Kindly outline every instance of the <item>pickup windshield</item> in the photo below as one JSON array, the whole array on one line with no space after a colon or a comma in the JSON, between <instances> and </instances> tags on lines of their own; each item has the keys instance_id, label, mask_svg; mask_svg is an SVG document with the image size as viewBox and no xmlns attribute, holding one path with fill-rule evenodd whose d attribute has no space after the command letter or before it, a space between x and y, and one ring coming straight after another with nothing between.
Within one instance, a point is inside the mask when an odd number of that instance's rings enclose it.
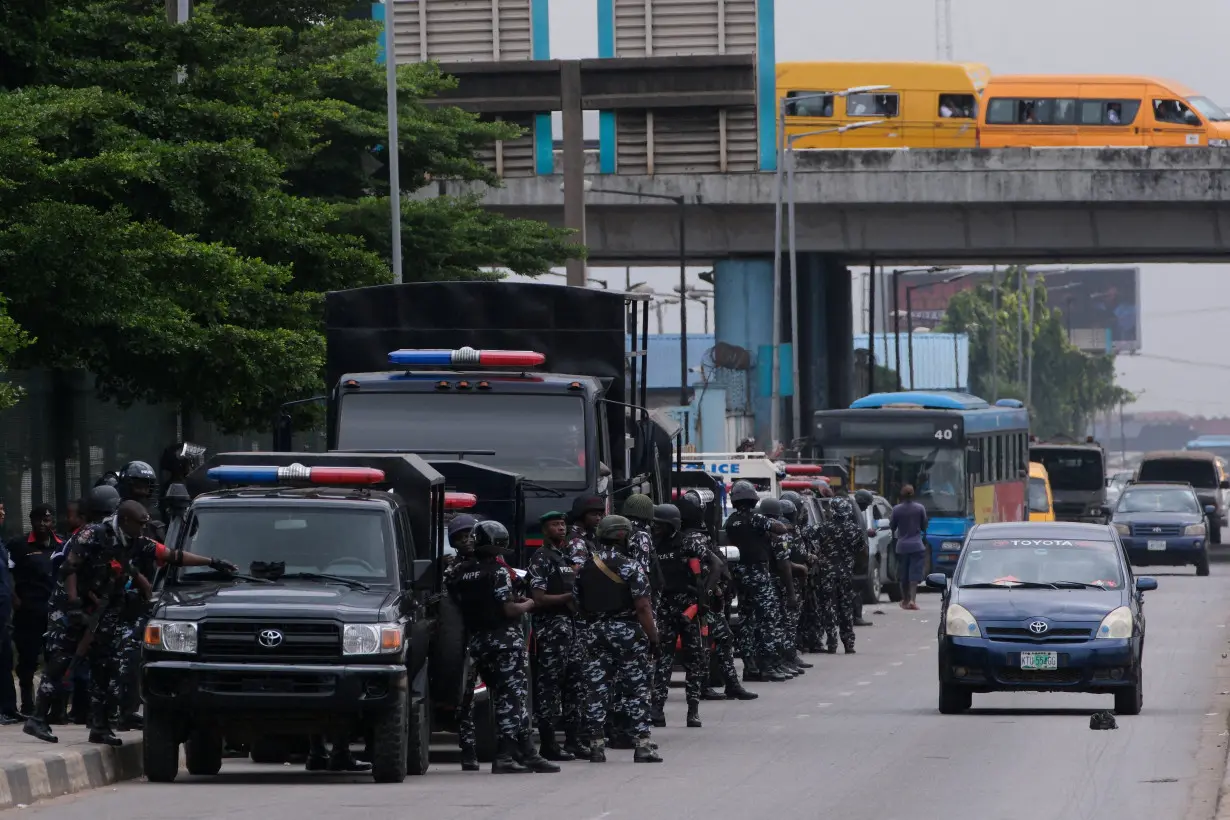
<instances>
[{"instance_id":1,"label":"pickup windshield","mask_svg":"<svg viewBox=\"0 0 1230 820\"><path fill-rule=\"evenodd\" d=\"M1031 460L1039 462L1046 468L1053 491L1084 491L1095 492L1104 488L1105 468L1103 456L1099 451L1070 448L1045 448L1033 447L1030 452Z\"/></svg>"},{"instance_id":2,"label":"pickup windshield","mask_svg":"<svg viewBox=\"0 0 1230 820\"><path fill-rule=\"evenodd\" d=\"M346 581L370 585L390 584L395 582L396 556L390 517L385 508L298 501L291 503L217 505L203 506L194 511L182 547L187 551L225 559L237 565L242 573L272 580L301 574L337 576ZM183 569L182 580L217 578L216 572L204 566Z\"/></svg>"},{"instance_id":3,"label":"pickup windshield","mask_svg":"<svg viewBox=\"0 0 1230 820\"><path fill-rule=\"evenodd\" d=\"M340 404L338 428L338 448L343 450L470 451L493 451L489 454L465 455L465 459L518 474L550 486L582 488L586 483L585 411L583 399L576 395L503 394L490 391L461 393L425 392L355 393L345 395Z\"/></svg>"}]
</instances>

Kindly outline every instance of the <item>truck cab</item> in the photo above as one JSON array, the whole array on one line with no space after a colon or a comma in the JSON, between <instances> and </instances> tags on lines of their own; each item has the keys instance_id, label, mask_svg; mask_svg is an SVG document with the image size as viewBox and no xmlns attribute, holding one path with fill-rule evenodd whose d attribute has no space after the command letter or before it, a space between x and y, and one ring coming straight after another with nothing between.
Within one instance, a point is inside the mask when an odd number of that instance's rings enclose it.
<instances>
[{"instance_id":1,"label":"truck cab","mask_svg":"<svg viewBox=\"0 0 1230 820\"><path fill-rule=\"evenodd\" d=\"M1105 479L1106 469L1106 456L1103 447L1090 436L1081 442L1064 436L1048 441L1041 441L1032 437L1029 446L1029 462L1042 464L1049 481L1052 497L1053 520L1104 524L1108 522Z\"/></svg>"},{"instance_id":2,"label":"truck cab","mask_svg":"<svg viewBox=\"0 0 1230 820\"><path fill-rule=\"evenodd\" d=\"M144 767L150 781L170 782L178 772L181 743L190 774L213 775L221 769L223 741L247 745L271 736L298 738L337 732L368 742L376 782L395 782L427 770L433 691L460 693L461 681L428 681L429 659L457 651L436 642L447 496L442 475L414 455L222 453L188 478L194 498L168 547L224 558L240 568L234 575L200 567L171 568L159 574L151 618L144 634L140 681L145 708Z\"/></svg>"}]
</instances>

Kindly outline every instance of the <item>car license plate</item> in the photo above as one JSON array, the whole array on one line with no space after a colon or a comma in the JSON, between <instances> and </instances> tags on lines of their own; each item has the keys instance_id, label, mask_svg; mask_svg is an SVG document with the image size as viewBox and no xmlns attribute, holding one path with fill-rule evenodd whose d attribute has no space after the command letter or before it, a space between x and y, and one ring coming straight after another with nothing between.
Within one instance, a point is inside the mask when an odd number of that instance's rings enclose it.
<instances>
[{"instance_id":1,"label":"car license plate","mask_svg":"<svg viewBox=\"0 0 1230 820\"><path fill-rule=\"evenodd\" d=\"M1165 551L1167 547L1167 542L1163 540L1149 540L1147 543L1147 549L1150 551Z\"/></svg>"},{"instance_id":2,"label":"car license plate","mask_svg":"<svg viewBox=\"0 0 1230 820\"><path fill-rule=\"evenodd\" d=\"M1022 652L1020 656L1020 665L1022 670L1057 670L1057 652Z\"/></svg>"}]
</instances>

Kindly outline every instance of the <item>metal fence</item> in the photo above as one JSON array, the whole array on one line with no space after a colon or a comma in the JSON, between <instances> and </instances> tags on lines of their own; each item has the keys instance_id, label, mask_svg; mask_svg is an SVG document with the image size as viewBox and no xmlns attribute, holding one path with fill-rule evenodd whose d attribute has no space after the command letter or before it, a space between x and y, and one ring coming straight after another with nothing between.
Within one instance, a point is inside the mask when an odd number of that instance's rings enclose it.
<instances>
[{"instance_id":1,"label":"metal fence","mask_svg":"<svg viewBox=\"0 0 1230 820\"><path fill-rule=\"evenodd\" d=\"M159 471L164 449L187 438L212 452L262 449L272 446L269 431L244 435L223 435L215 426L198 419L184 419L177 406L140 403L126 409L97 398L92 375L82 372L37 371L5 373L7 381L25 388L26 397L15 407L0 413L0 497L7 511L6 536L25 531L31 506L44 502L53 504L62 523L67 502L82 496L100 475L133 460L146 461ZM323 450L323 435L316 431L296 437L296 450Z\"/></svg>"}]
</instances>

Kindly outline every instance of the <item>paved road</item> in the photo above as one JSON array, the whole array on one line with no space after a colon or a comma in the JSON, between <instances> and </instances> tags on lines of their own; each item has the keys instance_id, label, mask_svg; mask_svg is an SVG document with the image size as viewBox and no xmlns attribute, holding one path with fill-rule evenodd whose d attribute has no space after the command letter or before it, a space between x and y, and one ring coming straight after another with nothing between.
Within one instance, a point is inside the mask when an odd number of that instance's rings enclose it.
<instances>
[{"instance_id":1,"label":"paved road","mask_svg":"<svg viewBox=\"0 0 1230 820\"><path fill-rule=\"evenodd\" d=\"M1049 820L1053 818L1139 820L1211 818L1224 767L1230 664L1226 659L1230 609L1230 567L1217 565L1211 578L1194 578L1188 570L1158 575L1162 588L1148 595L1149 636L1144 714L1120 718L1118 731L1090 731L1088 714L1111 705L1110 696L976 695L973 712L947 718L936 713L935 651L938 599L924 595L922 613L906 613L886 603L874 626L860 629L856 656L823 656L807 676L782 684L760 684L761 699L750 703L705 703L703 730L682 729L682 691L672 690L667 729L654 732L667 762L658 766L633 765L630 751L610 751L607 765L567 764L564 774L505 777L460 772L454 761L435 764L427 776L384 787L355 777L308 774L295 767L266 767L228 762L218 779L184 777L172 786L138 782L33 806L24 815L64 820L214 818L233 820L299 820L310 817L344 817L517 820L541 817L557 820L817 818L896 820L943 816L947 820Z\"/></svg>"}]
</instances>

